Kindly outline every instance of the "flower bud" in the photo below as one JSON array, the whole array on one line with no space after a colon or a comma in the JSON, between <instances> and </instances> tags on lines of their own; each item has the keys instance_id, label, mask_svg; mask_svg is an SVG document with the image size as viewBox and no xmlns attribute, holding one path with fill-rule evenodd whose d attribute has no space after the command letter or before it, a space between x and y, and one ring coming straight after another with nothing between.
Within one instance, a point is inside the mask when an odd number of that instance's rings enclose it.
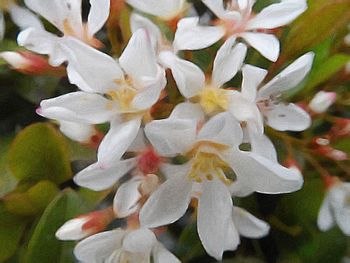
<instances>
[{"instance_id":1,"label":"flower bud","mask_svg":"<svg viewBox=\"0 0 350 263\"><path fill-rule=\"evenodd\" d=\"M335 102L336 98L336 93L334 92L329 92L319 91L314 97L309 104L309 107L313 112L318 113L322 113L324 112Z\"/></svg>"},{"instance_id":2,"label":"flower bud","mask_svg":"<svg viewBox=\"0 0 350 263\"><path fill-rule=\"evenodd\" d=\"M158 155L154 150L155 149L151 148L142 153L139 158L138 161L138 166L139 170L145 174L152 174L157 172L160 164L161 163L161 159Z\"/></svg>"}]
</instances>

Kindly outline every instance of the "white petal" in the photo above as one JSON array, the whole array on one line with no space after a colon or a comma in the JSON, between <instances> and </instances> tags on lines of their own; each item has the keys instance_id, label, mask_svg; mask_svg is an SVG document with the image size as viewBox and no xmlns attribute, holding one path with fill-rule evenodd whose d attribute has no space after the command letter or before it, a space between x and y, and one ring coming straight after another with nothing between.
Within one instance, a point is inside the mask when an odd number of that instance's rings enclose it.
<instances>
[{"instance_id":1,"label":"white petal","mask_svg":"<svg viewBox=\"0 0 350 263\"><path fill-rule=\"evenodd\" d=\"M332 228L335 224L335 223L331 209L328 196L326 196L325 199L324 199L318 214L317 223L318 226L321 231L327 231Z\"/></svg>"},{"instance_id":2,"label":"white petal","mask_svg":"<svg viewBox=\"0 0 350 263\"><path fill-rule=\"evenodd\" d=\"M143 78L147 77L152 78L156 77L158 70L156 58L155 53L152 47L151 39L146 30L144 29L138 29L132 36L127 46L123 52L119 60L121 66L126 73L134 80L136 80L136 83L142 83Z\"/></svg>"},{"instance_id":3,"label":"white petal","mask_svg":"<svg viewBox=\"0 0 350 263\"><path fill-rule=\"evenodd\" d=\"M264 33L260 33L254 32L255 33L246 32L239 35L250 45L254 48L262 55L266 58L273 62L275 62L278 58L280 51L280 44L278 39L273 35L268 34Z\"/></svg>"},{"instance_id":4,"label":"white petal","mask_svg":"<svg viewBox=\"0 0 350 263\"><path fill-rule=\"evenodd\" d=\"M350 207L348 202L350 194L350 184L348 183L338 183L331 188L329 192L329 198L331 207L332 205L335 220L337 224L342 231L345 235L350 236L350 228L349 224L350 212Z\"/></svg>"},{"instance_id":5,"label":"white petal","mask_svg":"<svg viewBox=\"0 0 350 263\"><path fill-rule=\"evenodd\" d=\"M202 1L215 15L221 19L238 19L240 18L240 14L238 12L234 11L227 11L224 7L224 1L222 0L202 0Z\"/></svg>"},{"instance_id":6,"label":"white petal","mask_svg":"<svg viewBox=\"0 0 350 263\"><path fill-rule=\"evenodd\" d=\"M88 17L87 26L88 24L88 30L89 36L92 36L103 27L108 18L110 9L110 0L90 0L90 4L91 6L90 11Z\"/></svg>"},{"instance_id":7,"label":"white petal","mask_svg":"<svg viewBox=\"0 0 350 263\"><path fill-rule=\"evenodd\" d=\"M291 103L286 105L281 103L275 106L271 109L264 113L267 119L267 124L271 127L277 130L282 131L290 130L291 131L302 131L310 127L311 123L311 118L308 113L298 106Z\"/></svg>"},{"instance_id":8,"label":"white petal","mask_svg":"<svg viewBox=\"0 0 350 263\"><path fill-rule=\"evenodd\" d=\"M155 236L153 232L148 229L144 228L141 228L136 230L132 231L126 235L123 241L123 249L129 252L134 253L146 254L150 255L152 249L154 245L155 245L157 241Z\"/></svg>"},{"instance_id":9,"label":"white petal","mask_svg":"<svg viewBox=\"0 0 350 263\"><path fill-rule=\"evenodd\" d=\"M174 222L184 215L188 207L190 201L192 184L187 178L187 174L183 174L172 178L165 181L150 197L142 208L140 212L140 221L142 226L151 228L169 224Z\"/></svg>"},{"instance_id":10,"label":"white petal","mask_svg":"<svg viewBox=\"0 0 350 263\"><path fill-rule=\"evenodd\" d=\"M157 243L154 248L153 251L153 257L154 263L181 263L179 259L164 247L161 243Z\"/></svg>"},{"instance_id":11,"label":"white petal","mask_svg":"<svg viewBox=\"0 0 350 263\"><path fill-rule=\"evenodd\" d=\"M223 28L219 26L202 26L198 24L199 20L199 17L187 17L189 18L184 18L179 21L177 27L173 44L175 50L196 50L206 48L210 46L216 42L224 36L225 32Z\"/></svg>"},{"instance_id":12,"label":"white petal","mask_svg":"<svg viewBox=\"0 0 350 263\"><path fill-rule=\"evenodd\" d=\"M203 192L199 198L198 207L197 223L198 233L204 248L208 254L221 261L224 249L227 244L224 243L227 241L227 229L230 223L232 214L232 200L229 192L226 186L219 180L216 179L211 181L206 181L203 185Z\"/></svg>"},{"instance_id":13,"label":"white petal","mask_svg":"<svg viewBox=\"0 0 350 263\"><path fill-rule=\"evenodd\" d=\"M335 102L337 95L337 93L335 92L331 92L319 91L313 98L310 102L309 105L309 107L313 112L318 113L323 113Z\"/></svg>"},{"instance_id":14,"label":"white petal","mask_svg":"<svg viewBox=\"0 0 350 263\"><path fill-rule=\"evenodd\" d=\"M75 141L77 141L83 143L89 142L92 136L95 135L96 131L93 125L81 123L74 122L60 121L59 124L60 131L66 136L71 139Z\"/></svg>"},{"instance_id":15,"label":"white petal","mask_svg":"<svg viewBox=\"0 0 350 263\"><path fill-rule=\"evenodd\" d=\"M314 52L309 52L299 58L286 68L274 78L259 90L258 97L263 98L267 98L273 95L278 95L287 90L293 88L301 82L309 72L311 68L314 56Z\"/></svg>"},{"instance_id":16,"label":"white petal","mask_svg":"<svg viewBox=\"0 0 350 263\"><path fill-rule=\"evenodd\" d=\"M103 123L110 120L112 118L113 112L107 109L108 100L97 94L93 94L79 91L66 94L52 99L44 100L39 104L41 108L37 111L41 115L48 118L66 121L87 123L94 124Z\"/></svg>"},{"instance_id":17,"label":"white petal","mask_svg":"<svg viewBox=\"0 0 350 263\"><path fill-rule=\"evenodd\" d=\"M99 191L107 189L111 187L123 176L129 171L136 166L136 159L132 158L132 159L123 160L115 163L113 166L107 167L102 167L99 163L95 163L89 166L78 173L74 178L74 182L80 186L96 191Z\"/></svg>"},{"instance_id":18,"label":"white petal","mask_svg":"<svg viewBox=\"0 0 350 263\"><path fill-rule=\"evenodd\" d=\"M81 8L81 0L63 0L65 1L57 0L46 1L36 0L25 0L25 3L29 8L42 16L54 25L63 32L65 31L65 23L69 22L69 26L78 34L81 34L82 27Z\"/></svg>"},{"instance_id":19,"label":"white petal","mask_svg":"<svg viewBox=\"0 0 350 263\"><path fill-rule=\"evenodd\" d=\"M117 229L117 230L102 232L87 238L77 244L74 250L74 254L76 258L80 261L92 263L98 263L102 262L106 259L116 250L121 246L122 240L125 235L125 231Z\"/></svg>"},{"instance_id":20,"label":"white petal","mask_svg":"<svg viewBox=\"0 0 350 263\"><path fill-rule=\"evenodd\" d=\"M242 73L243 77L241 92L246 98L252 102L255 102L257 94L257 90L259 86L267 75L267 70L250 65L244 65L242 69Z\"/></svg>"},{"instance_id":21,"label":"white petal","mask_svg":"<svg viewBox=\"0 0 350 263\"><path fill-rule=\"evenodd\" d=\"M197 126L196 122L190 119L168 119L164 120L156 120L146 125L145 130L146 135L154 147L160 155L170 157L188 151L194 142L196 137Z\"/></svg>"},{"instance_id":22,"label":"white petal","mask_svg":"<svg viewBox=\"0 0 350 263\"><path fill-rule=\"evenodd\" d=\"M197 140L211 141L217 143L227 145L233 147L238 147L242 142L243 137L243 133L241 128L239 124L230 113L225 112L217 114L213 117L203 126L198 135Z\"/></svg>"},{"instance_id":23,"label":"white petal","mask_svg":"<svg viewBox=\"0 0 350 263\"><path fill-rule=\"evenodd\" d=\"M9 12L14 23L18 26L23 30L30 27L41 29L45 29L44 28L39 18L27 9L19 6L15 4L12 4L9 9Z\"/></svg>"},{"instance_id":24,"label":"white petal","mask_svg":"<svg viewBox=\"0 0 350 263\"><path fill-rule=\"evenodd\" d=\"M87 217L79 217L70 220L66 222L59 228L55 234L56 237L61 240L79 240L89 235L89 233L85 231L83 231L83 225L90 219Z\"/></svg>"},{"instance_id":25,"label":"white petal","mask_svg":"<svg viewBox=\"0 0 350 263\"><path fill-rule=\"evenodd\" d=\"M88 92L96 92L105 93L117 87L116 83L114 81L124 79L124 75L118 63L111 57L101 52L74 38L67 38L64 45L67 49L67 58L68 62L67 71L68 77L71 83L76 85L81 89Z\"/></svg>"},{"instance_id":26,"label":"white petal","mask_svg":"<svg viewBox=\"0 0 350 263\"><path fill-rule=\"evenodd\" d=\"M213 74L212 82L215 87L221 87L225 83L232 79L241 68L247 52L247 48L244 44L240 43L234 46L235 40L236 38L232 37L225 41L225 42L218 51L214 61Z\"/></svg>"},{"instance_id":27,"label":"white petal","mask_svg":"<svg viewBox=\"0 0 350 263\"><path fill-rule=\"evenodd\" d=\"M166 179L176 178L177 177L182 176L188 172L191 166L191 163L189 162L185 163L187 164L180 165L176 165L165 163L161 164L160 169L160 171L164 174Z\"/></svg>"},{"instance_id":28,"label":"white petal","mask_svg":"<svg viewBox=\"0 0 350 263\"><path fill-rule=\"evenodd\" d=\"M118 161L127 150L136 137L140 128L141 122L140 118L135 118L137 119L132 119L126 122L121 122L118 120L113 120L109 131L103 139L99 147L97 157L99 163L103 166L111 166L116 161Z\"/></svg>"},{"instance_id":29,"label":"white petal","mask_svg":"<svg viewBox=\"0 0 350 263\"><path fill-rule=\"evenodd\" d=\"M245 210L241 208L237 207L233 207L233 219L234 223L237 228L240 235L251 238L260 238L267 235L270 229L269 225L265 222L261 220L260 220Z\"/></svg>"},{"instance_id":30,"label":"white petal","mask_svg":"<svg viewBox=\"0 0 350 263\"><path fill-rule=\"evenodd\" d=\"M204 119L205 115L200 105L186 102L182 103L179 103L173 110L169 118L174 119L178 118L181 119L193 119L197 121L205 120Z\"/></svg>"},{"instance_id":31,"label":"white petal","mask_svg":"<svg viewBox=\"0 0 350 263\"><path fill-rule=\"evenodd\" d=\"M170 68L179 90L185 98L190 98L199 94L204 87L205 83L205 78L204 74L200 68L196 65L191 62L178 58L173 52L166 51L159 53L159 58L162 65L167 68Z\"/></svg>"},{"instance_id":32,"label":"white petal","mask_svg":"<svg viewBox=\"0 0 350 263\"><path fill-rule=\"evenodd\" d=\"M248 128L249 132L249 139L251 144L252 152L262 156L272 161L277 162L277 153L275 148L273 144L269 138L266 135L254 132L254 130Z\"/></svg>"},{"instance_id":33,"label":"white petal","mask_svg":"<svg viewBox=\"0 0 350 263\"><path fill-rule=\"evenodd\" d=\"M282 1L279 3L273 4L265 8L253 18L249 20L247 25L247 29L270 29L275 28L286 25L291 22L302 13L307 9L307 5L305 0L300 0L296 1L292 0Z\"/></svg>"},{"instance_id":34,"label":"white petal","mask_svg":"<svg viewBox=\"0 0 350 263\"><path fill-rule=\"evenodd\" d=\"M1 41L4 37L5 33L5 23L4 16L2 11L0 11L0 39Z\"/></svg>"},{"instance_id":35,"label":"white petal","mask_svg":"<svg viewBox=\"0 0 350 263\"><path fill-rule=\"evenodd\" d=\"M135 213L138 208L137 204L139 200L141 197L141 195L139 191L139 187L142 182L142 178L135 177L130 180L126 182L119 186L119 187L114 198L113 206L114 212L118 218L123 218Z\"/></svg>"},{"instance_id":36,"label":"white petal","mask_svg":"<svg viewBox=\"0 0 350 263\"><path fill-rule=\"evenodd\" d=\"M156 51L158 44L158 42L161 40L162 34L160 30L156 24L155 24L149 19L138 14L134 12L134 13L131 14L130 20L130 24L132 33L136 32L139 29L143 29L147 30L147 31L150 36L152 43L152 45Z\"/></svg>"},{"instance_id":37,"label":"white petal","mask_svg":"<svg viewBox=\"0 0 350 263\"><path fill-rule=\"evenodd\" d=\"M127 0L127 3L131 5L135 8L145 13L160 17L166 20L170 20L171 19L177 15L183 10L184 0L165 0L161 1L157 0Z\"/></svg>"},{"instance_id":38,"label":"white petal","mask_svg":"<svg viewBox=\"0 0 350 263\"><path fill-rule=\"evenodd\" d=\"M146 148L147 150L146 139L143 128L140 128L136 137L130 146L127 151L132 152L140 152L145 150Z\"/></svg>"},{"instance_id":39,"label":"white petal","mask_svg":"<svg viewBox=\"0 0 350 263\"><path fill-rule=\"evenodd\" d=\"M230 163L231 167L236 174L238 182L257 192L271 194L287 193L299 190L303 184L303 179L300 173L297 172L292 169L288 169L276 163L265 158L250 152L232 152L232 156L228 159L226 156L225 160Z\"/></svg>"}]
</instances>

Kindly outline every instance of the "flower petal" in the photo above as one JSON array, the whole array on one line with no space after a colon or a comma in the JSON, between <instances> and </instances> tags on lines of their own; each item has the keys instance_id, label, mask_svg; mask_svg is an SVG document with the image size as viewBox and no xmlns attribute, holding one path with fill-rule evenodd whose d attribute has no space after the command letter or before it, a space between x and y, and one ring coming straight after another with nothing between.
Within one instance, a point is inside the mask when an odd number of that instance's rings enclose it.
<instances>
[{"instance_id":1,"label":"flower petal","mask_svg":"<svg viewBox=\"0 0 350 263\"><path fill-rule=\"evenodd\" d=\"M249 128L250 125L248 123L249 139L249 140L251 144L252 152L262 156L272 161L276 162L278 161L277 157L277 153L275 148L273 144L269 138L265 135L260 133L255 132L255 131L254 127L253 129Z\"/></svg>"},{"instance_id":2,"label":"flower petal","mask_svg":"<svg viewBox=\"0 0 350 263\"><path fill-rule=\"evenodd\" d=\"M267 98L273 95L278 95L287 90L293 88L301 82L309 72L311 68L314 56L314 52L309 52L299 58L286 68L258 91L258 98Z\"/></svg>"},{"instance_id":3,"label":"flower petal","mask_svg":"<svg viewBox=\"0 0 350 263\"><path fill-rule=\"evenodd\" d=\"M184 215L188 207L190 201L192 184L187 178L187 174L183 174L167 180L153 193L142 208L140 212L140 221L142 226L151 228L169 224L174 222Z\"/></svg>"},{"instance_id":4,"label":"flower petal","mask_svg":"<svg viewBox=\"0 0 350 263\"><path fill-rule=\"evenodd\" d=\"M244 32L246 33L241 33L240 36L250 45L254 48L262 55L269 60L273 62L274 62L278 59L280 51L280 44L278 39L273 35L264 33L250 32Z\"/></svg>"},{"instance_id":5,"label":"flower petal","mask_svg":"<svg viewBox=\"0 0 350 263\"><path fill-rule=\"evenodd\" d=\"M67 38L64 46L67 52L67 58L68 62L67 71L68 76L71 83L77 85L82 90L89 92L96 92L105 93L117 87L115 80L124 80L124 74L117 62L111 57L101 52L74 38Z\"/></svg>"},{"instance_id":6,"label":"flower petal","mask_svg":"<svg viewBox=\"0 0 350 263\"><path fill-rule=\"evenodd\" d=\"M107 167L102 167L99 163L95 163L89 166L81 171L73 178L75 183L80 186L96 191L99 191L107 189L111 187L122 177L126 174L133 168L136 166L136 158L124 160L115 163L113 166Z\"/></svg>"},{"instance_id":7,"label":"flower petal","mask_svg":"<svg viewBox=\"0 0 350 263\"><path fill-rule=\"evenodd\" d=\"M178 58L173 52L166 51L159 53L159 58L162 65L167 68L170 68L179 90L185 98L190 98L199 94L204 87L205 83L205 78L204 74L200 68L196 65L191 62Z\"/></svg>"},{"instance_id":8,"label":"flower petal","mask_svg":"<svg viewBox=\"0 0 350 263\"><path fill-rule=\"evenodd\" d=\"M210 46L219 40L223 37L225 33L224 29L220 26L203 26L199 25L199 17L187 17L189 18L184 18L179 21L177 27L173 44L175 51L182 50L196 50L206 48Z\"/></svg>"},{"instance_id":9,"label":"flower petal","mask_svg":"<svg viewBox=\"0 0 350 263\"><path fill-rule=\"evenodd\" d=\"M264 113L267 119L267 124L271 127L277 130L282 131L290 130L291 131L302 131L310 127L311 123L311 118L308 113L298 106L291 103L286 105L281 103L276 105L271 109Z\"/></svg>"},{"instance_id":10,"label":"flower petal","mask_svg":"<svg viewBox=\"0 0 350 263\"><path fill-rule=\"evenodd\" d=\"M40 106L41 107L38 111L39 114L47 118L73 122L77 122L94 124L103 123L109 121L112 117L113 111L107 109L107 105L110 101L97 94L82 92L77 92L70 93L54 98L41 101Z\"/></svg>"},{"instance_id":11,"label":"flower petal","mask_svg":"<svg viewBox=\"0 0 350 263\"><path fill-rule=\"evenodd\" d=\"M151 253L152 248L154 247L157 242L155 235L152 231L146 228L141 228L136 230L135 230L128 233L125 237L123 241L123 249L129 252L134 253L146 254L150 255Z\"/></svg>"},{"instance_id":12,"label":"flower petal","mask_svg":"<svg viewBox=\"0 0 350 263\"><path fill-rule=\"evenodd\" d=\"M302 13L307 9L307 4L305 0L300 0L296 1L292 0L285 0L275 4L270 5L262 10L254 17L248 21L247 28L248 30L255 29L271 29L286 25L291 22Z\"/></svg>"},{"instance_id":13,"label":"flower petal","mask_svg":"<svg viewBox=\"0 0 350 263\"><path fill-rule=\"evenodd\" d=\"M126 231L118 229L116 230L108 231L99 233L85 239L77 244L74 250L74 254L76 258L80 261L85 262L98 263L103 262L103 260L108 258L118 247L121 247L122 239L124 238Z\"/></svg>"},{"instance_id":14,"label":"flower petal","mask_svg":"<svg viewBox=\"0 0 350 263\"><path fill-rule=\"evenodd\" d=\"M303 179L300 173L295 171L292 169L288 169L276 163L265 158L250 152L232 151L230 157L226 156L225 160L230 164L237 176L237 182L241 184L246 188L251 189L257 192L271 194L287 193L299 190L303 184Z\"/></svg>"},{"instance_id":15,"label":"flower petal","mask_svg":"<svg viewBox=\"0 0 350 263\"><path fill-rule=\"evenodd\" d=\"M318 214L317 223L318 226L321 231L327 231L332 228L335 224L335 223L331 209L329 199L327 195L324 199Z\"/></svg>"},{"instance_id":16,"label":"flower petal","mask_svg":"<svg viewBox=\"0 0 350 263\"><path fill-rule=\"evenodd\" d=\"M221 87L225 83L232 79L237 73L241 68L247 52L247 48L244 44L240 43L234 46L235 41L235 37L232 37L225 41L225 42L218 51L214 61L213 73L212 84L216 87Z\"/></svg>"},{"instance_id":17,"label":"flower petal","mask_svg":"<svg viewBox=\"0 0 350 263\"><path fill-rule=\"evenodd\" d=\"M91 136L95 135L96 131L93 125L81 123L74 122L60 121L59 124L60 131L66 136L71 139L82 143L90 142Z\"/></svg>"},{"instance_id":18,"label":"flower petal","mask_svg":"<svg viewBox=\"0 0 350 263\"><path fill-rule=\"evenodd\" d=\"M5 21L4 16L2 11L0 11L0 39L1 41L4 37L5 33Z\"/></svg>"},{"instance_id":19,"label":"flower petal","mask_svg":"<svg viewBox=\"0 0 350 263\"><path fill-rule=\"evenodd\" d=\"M200 105L187 102L183 102L185 103L179 103L173 110L169 118L174 119L178 118L181 119L193 119L197 121L199 121L204 120L205 116L205 115Z\"/></svg>"},{"instance_id":20,"label":"flower petal","mask_svg":"<svg viewBox=\"0 0 350 263\"><path fill-rule=\"evenodd\" d=\"M136 177L135 177L130 180L120 185L118 189L114 198L113 207L114 212L118 218L123 218L128 216L136 212L138 208L138 202L141 197L141 195L139 191L139 187L142 182L142 178Z\"/></svg>"},{"instance_id":21,"label":"flower petal","mask_svg":"<svg viewBox=\"0 0 350 263\"><path fill-rule=\"evenodd\" d=\"M155 120L150 123L146 125L145 130L146 135L154 147L160 155L170 157L174 156L181 153L188 151L191 146L195 141L197 128L197 123L190 119L167 119L165 120Z\"/></svg>"},{"instance_id":22,"label":"flower petal","mask_svg":"<svg viewBox=\"0 0 350 263\"><path fill-rule=\"evenodd\" d=\"M239 12L233 11L227 11L224 7L224 1L222 0L202 0L202 1L215 15L221 19L225 20L226 19L235 19L239 20L240 18L241 17Z\"/></svg>"},{"instance_id":23,"label":"flower petal","mask_svg":"<svg viewBox=\"0 0 350 263\"><path fill-rule=\"evenodd\" d=\"M43 25L38 17L31 12L27 9L19 6L15 4L11 4L9 8L9 13L13 22L23 30L27 28L31 27L39 29L44 29Z\"/></svg>"},{"instance_id":24,"label":"flower petal","mask_svg":"<svg viewBox=\"0 0 350 263\"><path fill-rule=\"evenodd\" d=\"M141 118L135 118L137 119L132 119L126 122L121 122L117 119L112 121L110 129L106 135L103 139L98 149L97 158L100 165L105 166L111 166L114 162L119 161L123 154L125 153L136 137L140 128L141 122Z\"/></svg>"},{"instance_id":25,"label":"flower petal","mask_svg":"<svg viewBox=\"0 0 350 263\"><path fill-rule=\"evenodd\" d=\"M252 238L260 238L267 235L270 229L269 225L265 222L261 220L260 220L245 210L241 208L234 206L233 209L233 219L234 223L238 230L238 231L242 236Z\"/></svg>"},{"instance_id":26,"label":"flower petal","mask_svg":"<svg viewBox=\"0 0 350 263\"><path fill-rule=\"evenodd\" d=\"M179 259L169 251L160 243L158 242L155 246L152 253L153 257L154 263L181 263Z\"/></svg>"},{"instance_id":27,"label":"flower petal","mask_svg":"<svg viewBox=\"0 0 350 263\"><path fill-rule=\"evenodd\" d=\"M89 12L87 24L88 28L88 32L89 36L92 36L103 27L109 16L110 10L110 0L90 0L90 6L91 4L90 12Z\"/></svg>"},{"instance_id":28,"label":"flower petal","mask_svg":"<svg viewBox=\"0 0 350 263\"><path fill-rule=\"evenodd\" d=\"M214 179L215 180L203 182L203 191L198 201L197 227L199 236L204 247L208 254L221 261L224 249L227 244L224 243L227 241L227 229L230 223L232 215L232 201L231 196L227 188L220 180Z\"/></svg>"},{"instance_id":29,"label":"flower petal","mask_svg":"<svg viewBox=\"0 0 350 263\"><path fill-rule=\"evenodd\" d=\"M250 65L247 64L242 67L242 72L243 78L241 91L244 96L250 101L255 103L257 92L259 86L267 75L267 70Z\"/></svg>"}]
</instances>

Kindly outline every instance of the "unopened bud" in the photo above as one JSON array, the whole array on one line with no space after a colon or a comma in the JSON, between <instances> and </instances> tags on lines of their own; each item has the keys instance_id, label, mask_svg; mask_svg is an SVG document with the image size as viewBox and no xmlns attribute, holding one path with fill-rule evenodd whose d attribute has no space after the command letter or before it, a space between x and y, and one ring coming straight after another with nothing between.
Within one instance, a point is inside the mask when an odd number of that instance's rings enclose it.
<instances>
[{"instance_id":1,"label":"unopened bud","mask_svg":"<svg viewBox=\"0 0 350 263\"><path fill-rule=\"evenodd\" d=\"M350 135L350 119L343 118L339 118L335 121L334 125L331 130L331 135L336 138L341 137L346 137Z\"/></svg>"},{"instance_id":2,"label":"unopened bud","mask_svg":"<svg viewBox=\"0 0 350 263\"><path fill-rule=\"evenodd\" d=\"M334 92L329 92L319 91L314 97L309 104L309 107L313 112L318 113L322 113L324 112L335 102L336 98L336 93Z\"/></svg>"},{"instance_id":3,"label":"unopened bud","mask_svg":"<svg viewBox=\"0 0 350 263\"><path fill-rule=\"evenodd\" d=\"M60 121L60 130L64 135L73 140L82 143L90 144L92 138L97 134L97 130L95 129L94 125L79 123L64 121Z\"/></svg>"},{"instance_id":4,"label":"unopened bud","mask_svg":"<svg viewBox=\"0 0 350 263\"><path fill-rule=\"evenodd\" d=\"M138 161L138 166L139 170L145 174L152 174L157 172L159 168L160 162L161 164L161 159L158 155L154 150L155 149L151 148L142 153L139 158Z\"/></svg>"},{"instance_id":5,"label":"unopened bud","mask_svg":"<svg viewBox=\"0 0 350 263\"><path fill-rule=\"evenodd\" d=\"M330 146L322 146L315 149L315 151L319 154L329 158L336 161L343 161L348 159L348 157L346 153L342 151L335 149Z\"/></svg>"}]
</instances>

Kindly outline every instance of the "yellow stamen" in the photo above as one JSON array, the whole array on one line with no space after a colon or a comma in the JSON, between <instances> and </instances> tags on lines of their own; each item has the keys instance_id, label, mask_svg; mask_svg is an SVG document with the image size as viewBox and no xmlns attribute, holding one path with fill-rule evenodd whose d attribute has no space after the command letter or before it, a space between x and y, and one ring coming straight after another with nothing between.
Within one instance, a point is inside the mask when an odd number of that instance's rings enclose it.
<instances>
[{"instance_id":1,"label":"yellow stamen","mask_svg":"<svg viewBox=\"0 0 350 263\"><path fill-rule=\"evenodd\" d=\"M227 111L229 104L228 97L227 99L226 91L223 89L218 88L206 87L202 92L200 95L199 102L202 107L207 114L211 114L224 111Z\"/></svg>"}]
</instances>

